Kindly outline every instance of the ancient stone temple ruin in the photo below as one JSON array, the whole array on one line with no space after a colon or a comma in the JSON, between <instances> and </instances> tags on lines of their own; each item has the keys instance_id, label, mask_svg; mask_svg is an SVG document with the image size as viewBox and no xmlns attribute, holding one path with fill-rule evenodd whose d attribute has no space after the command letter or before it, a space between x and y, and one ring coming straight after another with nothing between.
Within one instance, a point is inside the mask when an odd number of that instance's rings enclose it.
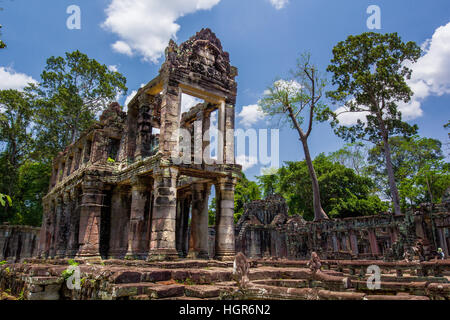
<instances>
[{"instance_id":1,"label":"ancient stone temple ruin","mask_svg":"<svg viewBox=\"0 0 450 320\"><path fill-rule=\"evenodd\" d=\"M212 184L216 188L217 210L215 240L215 258L222 260L235 257L234 222L234 189L241 167L234 162L234 132L237 69L231 65L228 53L224 52L220 40L208 29L203 29L187 41L178 46L173 40L165 51L165 60L157 77L140 89L128 105L127 114L114 102L102 115L99 122L82 134L78 141L70 145L54 159L50 189L44 200L44 214L40 236L38 253L40 257L60 258L67 257L89 257L147 259L168 259L176 257L208 258L208 198ZM219 132L232 132L218 137L217 158L209 157L210 141L205 133L210 128L213 111L217 113ZM183 129L191 134L192 139L189 153L180 164L173 152L179 149L179 129ZM205 101L185 112L181 111L182 94L187 94Z\"/></svg>"},{"instance_id":2,"label":"ancient stone temple ruin","mask_svg":"<svg viewBox=\"0 0 450 320\"><path fill-rule=\"evenodd\" d=\"M264 200L257 200L246 205L244 213L236 226L236 243L237 251L253 258L286 258L290 260L305 260L309 258L312 252L317 252L322 259L351 260L403 260L405 253L411 252L411 259L429 260L435 258L437 249L441 248L446 256L450 256L450 198L444 198L442 204L424 204L420 208L398 216L387 213L372 216L368 216L312 222L306 221L300 216L289 217L285 199L277 195L273 195Z\"/></svg>"}]
</instances>

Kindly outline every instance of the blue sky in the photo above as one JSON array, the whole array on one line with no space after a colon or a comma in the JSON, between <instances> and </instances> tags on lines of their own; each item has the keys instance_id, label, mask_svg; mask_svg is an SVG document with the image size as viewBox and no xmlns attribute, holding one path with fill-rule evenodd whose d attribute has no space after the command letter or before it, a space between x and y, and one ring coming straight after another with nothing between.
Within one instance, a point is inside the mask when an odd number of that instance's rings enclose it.
<instances>
[{"instance_id":1,"label":"blue sky","mask_svg":"<svg viewBox=\"0 0 450 320\"><path fill-rule=\"evenodd\" d=\"M0 22L3 26L2 38L9 46L0 52L0 89L11 87L19 88L32 78L38 81L47 58L53 55L57 56L77 49L104 64L115 67L127 77L128 95L156 76L163 59L157 59L161 45L166 43L171 36L180 44L205 26L211 28L221 40L225 50L229 52L232 64L239 68L238 85L237 114L241 113L243 107L257 104L267 86L278 77L286 77L300 52L310 51L314 61L323 72L329 63L333 46L351 34L357 34L368 31L366 21L369 16L366 12L368 5L378 5L381 10L381 33L398 32L404 41L415 41L420 45L430 39L427 55L418 67L414 88L420 89L415 107L407 108L409 123L418 123L421 136L436 138L448 143L447 131L442 127L450 118L450 49L444 43L450 43L450 0L421 1L409 0L384 1L344 0L340 1L322 0L163 0L44 0L36 1L14 0L1 0ZM309 144L313 157L322 152L328 153L338 149L345 143L335 136L328 124L320 124L314 128ZM302 160L304 156L296 134L291 128L280 128L280 161ZM81 30L69 30L66 26L67 15L66 10L69 5L78 5L81 10ZM260 165L255 165L246 171L247 176L252 177L260 174ZM253 123L255 128L267 128L266 119ZM237 117L237 127L242 127L242 117ZM420 84L426 83L426 91ZM119 101L124 104L126 96Z\"/></svg>"}]
</instances>

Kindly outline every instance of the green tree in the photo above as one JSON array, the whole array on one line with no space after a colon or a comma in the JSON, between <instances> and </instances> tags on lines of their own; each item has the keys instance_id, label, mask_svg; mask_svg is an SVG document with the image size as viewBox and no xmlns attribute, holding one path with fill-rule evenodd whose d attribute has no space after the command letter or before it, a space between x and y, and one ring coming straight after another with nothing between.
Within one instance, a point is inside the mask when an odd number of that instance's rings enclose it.
<instances>
[{"instance_id":1,"label":"green tree","mask_svg":"<svg viewBox=\"0 0 450 320\"><path fill-rule=\"evenodd\" d=\"M352 217L366 215L374 215L386 210L387 206L377 196L373 194L374 186L374 182L368 177L358 175L354 170L334 161L330 158L322 154L314 159L314 165L321 188L321 200L323 198L324 208L332 218L338 218ZM306 161L300 162L288 162L278 170L278 179L279 183L276 187L277 193L281 194L287 201L290 215L300 214L307 220L312 220L314 217L314 209L312 204L313 196L310 186L311 182Z\"/></svg>"},{"instance_id":2,"label":"green tree","mask_svg":"<svg viewBox=\"0 0 450 320\"><path fill-rule=\"evenodd\" d=\"M42 205L42 199L47 192L49 184L51 168L49 168L49 164L33 161L27 161L19 168L18 183L18 187L16 199L16 208L14 217L10 221L15 224L21 225L40 226L42 221L42 214L43 210Z\"/></svg>"},{"instance_id":3,"label":"green tree","mask_svg":"<svg viewBox=\"0 0 450 320\"><path fill-rule=\"evenodd\" d=\"M367 165L366 161L367 157L367 148L363 143L359 142L349 143L339 150L334 152L329 155L330 159L334 162L338 162L348 168L355 170L356 174L361 175L367 175Z\"/></svg>"},{"instance_id":4,"label":"green tree","mask_svg":"<svg viewBox=\"0 0 450 320\"><path fill-rule=\"evenodd\" d=\"M405 210L409 207L413 207L422 202L439 202L445 190L450 185L449 164L445 163L442 148L442 144L439 140L414 136L408 138L397 136L389 138L389 143L391 147L392 164L395 174L395 178L399 186L400 200L402 209ZM383 146L379 145L370 150L368 159L370 171L380 187L383 190L388 194L388 183L386 180L386 166L384 161Z\"/></svg>"},{"instance_id":5,"label":"green tree","mask_svg":"<svg viewBox=\"0 0 450 320\"><path fill-rule=\"evenodd\" d=\"M236 223L244 212L244 205L252 201L261 199L261 193L258 185L256 182L248 180L242 171L241 177L237 182L235 189L234 206L234 219ZM216 207L216 198L213 198L209 206L209 211L208 209L209 217L209 225L215 225Z\"/></svg>"},{"instance_id":6,"label":"green tree","mask_svg":"<svg viewBox=\"0 0 450 320\"><path fill-rule=\"evenodd\" d=\"M277 189L279 182L279 180L278 169L272 168L268 169L262 171L263 175L261 176L256 177L258 181L259 185L262 189L262 194L264 198L265 198L270 195L277 193Z\"/></svg>"},{"instance_id":7,"label":"green tree","mask_svg":"<svg viewBox=\"0 0 450 320\"><path fill-rule=\"evenodd\" d=\"M56 153L62 150L68 145L76 141L82 131L90 127L96 119L96 115L100 113L116 96L127 92L125 77L119 73L108 70L108 67L78 51L66 53L65 57L50 57L41 75L41 82L37 85L30 86L28 90L34 93L37 110L35 121L39 129L37 133L37 139L41 156L45 161L50 161Z\"/></svg>"},{"instance_id":8,"label":"green tree","mask_svg":"<svg viewBox=\"0 0 450 320\"><path fill-rule=\"evenodd\" d=\"M382 144L384 153L390 190L395 214L401 214L398 191L392 164L389 137L395 135L413 135L417 130L417 126L411 126L402 121L401 113L398 109L397 102L409 102L413 93L405 81L411 77L411 69L407 68L407 63L415 63L421 54L421 49L413 42L404 43L396 33L388 34L380 34L371 32L355 36L350 36L344 41L337 44L333 50L333 58L326 71L332 72L332 84L338 86L336 90L326 93L335 103L344 103L347 112L360 113L366 114L366 122L359 120L357 124L349 127L339 125L337 114L333 123L337 135L352 142L356 139L368 140L376 145Z\"/></svg>"},{"instance_id":9,"label":"green tree","mask_svg":"<svg viewBox=\"0 0 450 320\"><path fill-rule=\"evenodd\" d=\"M2 49L6 47L6 45L1 39L0 41L0 49ZM2 25L0 25L0 30L2 27ZM1 36L1 31L0 34Z\"/></svg>"},{"instance_id":10,"label":"green tree","mask_svg":"<svg viewBox=\"0 0 450 320\"><path fill-rule=\"evenodd\" d=\"M18 176L19 168L29 156L32 149L33 142L32 138L31 125L32 109L26 94L15 90L0 90L0 175L2 178L0 182L0 192L7 194L16 202L18 182ZM4 207L3 212L0 216L0 221L6 221L14 215L12 205L10 205Z\"/></svg>"},{"instance_id":11,"label":"green tree","mask_svg":"<svg viewBox=\"0 0 450 320\"><path fill-rule=\"evenodd\" d=\"M315 220L329 219L321 205L319 182L313 164L308 145L308 139L312 131L314 122L326 120L324 116L328 110L321 101L322 96L325 85L325 81L321 76L317 68L311 62L310 54L304 54L298 59L297 63L296 70L292 71L292 79L288 81L280 80L276 81L269 87L264 96L259 103L263 111L270 116L274 117L278 117L283 121L288 122L298 133L303 149L308 167L308 173L311 178L311 183L314 197L313 197ZM306 125L306 129L301 128L304 123Z\"/></svg>"}]
</instances>

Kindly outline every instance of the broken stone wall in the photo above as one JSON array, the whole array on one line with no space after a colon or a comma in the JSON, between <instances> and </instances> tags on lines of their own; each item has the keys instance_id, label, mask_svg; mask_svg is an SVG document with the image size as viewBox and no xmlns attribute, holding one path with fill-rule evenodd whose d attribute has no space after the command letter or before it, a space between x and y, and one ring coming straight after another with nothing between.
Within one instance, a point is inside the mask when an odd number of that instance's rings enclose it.
<instances>
[{"instance_id":1,"label":"broken stone wall","mask_svg":"<svg viewBox=\"0 0 450 320\"><path fill-rule=\"evenodd\" d=\"M36 255L38 245L40 228L25 226L15 226L4 224L0 226L0 261L19 262L25 258L29 258Z\"/></svg>"},{"instance_id":2,"label":"broken stone wall","mask_svg":"<svg viewBox=\"0 0 450 320\"><path fill-rule=\"evenodd\" d=\"M434 257L438 248L442 248L447 258L450 254L450 212L448 204L434 205L422 205L419 209L409 212L405 215L397 216L386 214L353 218L337 219L314 222L307 222L301 216L289 217L285 200L279 196L271 196L267 199L254 201L246 205L244 213L236 227L236 251L241 252L252 258L272 257L294 259L307 259L312 251L316 251L323 259L398 259L403 257L404 252L412 249L420 241L423 250L422 254L424 259Z\"/></svg>"}]
</instances>

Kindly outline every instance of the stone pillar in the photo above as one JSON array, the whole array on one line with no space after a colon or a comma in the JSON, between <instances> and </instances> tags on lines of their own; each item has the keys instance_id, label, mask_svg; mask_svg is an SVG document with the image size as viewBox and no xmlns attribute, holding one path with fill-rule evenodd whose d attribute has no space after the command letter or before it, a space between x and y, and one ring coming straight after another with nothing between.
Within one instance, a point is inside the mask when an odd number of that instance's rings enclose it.
<instances>
[{"instance_id":1,"label":"stone pillar","mask_svg":"<svg viewBox=\"0 0 450 320\"><path fill-rule=\"evenodd\" d=\"M68 156L66 162L66 172L65 176L70 176L71 172L72 174L73 157L74 156Z\"/></svg>"},{"instance_id":2,"label":"stone pillar","mask_svg":"<svg viewBox=\"0 0 450 320\"><path fill-rule=\"evenodd\" d=\"M81 161L82 163L86 163L89 162L91 156L92 146L92 141L88 139L86 139L84 145L81 157L82 160Z\"/></svg>"},{"instance_id":3,"label":"stone pillar","mask_svg":"<svg viewBox=\"0 0 450 320\"><path fill-rule=\"evenodd\" d=\"M169 259L179 257L176 248L176 225L177 183L178 169L173 167L163 167L154 173L154 201L151 224L151 229L150 246L148 260L154 260Z\"/></svg>"},{"instance_id":4,"label":"stone pillar","mask_svg":"<svg viewBox=\"0 0 450 320\"><path fill-rule=\"evenodd\" d=\"M91 149L91 154L90 161L93 163L102 162L106 162L107 158L107 151L108 141L109 139L100 131L95 131L94 134Z\"/></svg>"},{"instance_id":5,"label":"stone pillar","mask_svg":"<svg viewBox=\"0 0 450 320\"><path fill-rule=\"evenodd\" d=\"M77 254L79 246L78 240L79 234L80 212L79 193L79 189L75 188L70 191L70 200L69 233L67 251L66 256L73 257Z\"/></svg>"},{"instance_id":6,"label":"stone pillar","mask_svg":"<svg viewBox=\"0 0 450 320\"><path fill-rule=\"evenodd\" d=\"M64 192L62 198L61 208L59 213L58 226L58 235L57 242L56 257L60 258L64 258L66 256L66 252L68 244L69 232L69 224L72 211L70 193L68 192Z\"/></svg>"},{"instance_id":7,"label":"stone pillar","mask_svg":"<svg viewBox=\"0 0 450 320\"><path fill-rule=\"evenodd\" d=\"M178 138L174 134L179 126L179 114L181 107L181 92L178 87L178 83L174 82L169 79L166 82L162 96L161 109L161 118L160 143L159 150L165 158L170 158L173 150L176 150L178 143Z\"/></svg>"},{"instance_id":8,"label":"stone pillar","mask_svg":"<svg viewBox=\"0 0 450 320\"><path fill-rule=\"evenodd\" d=\"M86 181L82 185L82 193L80 217L79 242L80 247L77 256L82 257L91 257L100 258L100 231L101 213L104 199L103 186L101 182L86 179Z\"/></svg>"},{"instance_id":9,"label":"stone pillar","mask_svg":"<svg viewBox=\"0 0 450 320\"><path fill-rule=\"evenodd\" d=\"M57 178L58 178L58 174L59 170L58 163L53 163L52 166L52 174L49 189L50 190L55 186L58 181Z\"/></svg>"},{"instance_id":10,"label":"stone pillar","mask_svg":"<svg viewBox=\"0 0 450 320\"><path fill-rule=\"evenodd\" d=\"M354 232L355 231L350 231L350 241L352 253L355 255L359 255L357 243L357 238Z\"/></svg>"},{"instance_id":11,"label":"stone pillar","mask_svg":"<svg viewBox=\"0 0 450 320\"><path fill-rule=\"evenodd\" d=\"M193 258L207 259L209 258L208 249L208 202L210 191L210 184L194 183L192 186L192 211L190 235L189 256Z\"/></svg>"},{"instance_id":12,"label":"stone pillar","mask_svg":"<svg viewBox=\"0 0 450 320\"><path fill-rule=\"evenodd\" d=\"M188 253L189 249L189 236L188 232L189 226L189 218L191 203L191 194L184 192L181 197L179 196L177 209L176 228L176 246L179 256L186 257Z\"/></svg>"},{"instance_id":13,"label":"stone pillar","mask_svg":"<svg viewBox=\"0 0 450 320\"><path fill-rule=\"evenodd\" d=\"M368 236L371 249L372 256L373 255L377 255L379 254L379 250L377 241L375 231L374 229L369 229L368 232Z\"/></svg>"},{"instance_id":14,"label":"stone pillar","mask_svg":"<svg viewBox=\"0 0 450 320\"><path fill-rule=\"evenodd\" d=\"M218 128L219 132L217 142L217 162L222 165L225 161L224 153L225 147L224 148L225 142L225 113L226 111L225 106L225 102L221 102L219 105L218 116Z\"/></svg>"},{"instance_id":15,"label":"stone pillar","mask_svg":"<svg viewBox=\"0 0 450 320\"><path fill-rule=\"evenodd\" d=\"M234 212L234 191L236 183L236 178L226 177L228 178L219 178L216 187L217 212L216 217L216 242L215 251L216 259L221 260L233 260L235 255Z\"/></svg>"},{"instance_id":16,"label":"stone pillar","mask_svg":"<svg viewBox=\"0 0 450 320\"><path fill-rule=\"evenodd\" d=\"M49 257L51 258L55 258L57 253L61 231L60 229L61 227L61 218L63 209L62 208L62 199L59 195L55 200L54 213L52 219L53 230L52 235L51 243L49 253Z\"/></svg>"},{"instance_id":17,"label":"stone pillar","mask_svg":"<svg viewBox=\"0 0 450 320\"><path fill-rule=\"evenodd\" d=\"M234 105L226 104L225 109L225 128L224 137L225 141L224 146L224 154L225 156L224 163L229 164L235 164L234 136L235 114L235 110Z\"/></svg>"},{"instance_id":18,"label":"stone pillar","mask_svg":"<svg viewBox=\"0 0 450 320\"><path fill-rule=\"evenodd\" d=\"M128 238L130 221L131 203L130 197L131 193L129 185L120 185L113 190L111 202L111 215L110 246L109 244L110 251L109 255L113 258L120 259L124 258L128 249Z\"/></svg>"},{"instance_id":19,"label":"stone pillar","mask_svg":"<svg viewBox=\"0 0 450 320\"><path fill-rule=\"evenodd\" d=\"M126 256L129 258L138 259L142 258L146 256L145 248L146 230L146 223L145 218L146 214L145 210L149 210L149 206L147 204L148 200L151 199L151 194L149 186L151 186L151 181L152 180L138 177L132 178L131 197L131 208L129 229L128 236L128 247Z\"/></svg>"},{"instance_id":20,"label":"stone pillar","mask_svg":"<svg viewBox=\"0 0 450 320\"><path fill-rule=\"evenodd\" d=\"M152 130L150 108L150 102L151 97L147 94L142 94L138 96L139 105L137 119L136 147L134 156L135 160L140 160L150 155L151 141Z\"/></svg>"},{"instance_id":21,"label":"stone pillar","mask_svg":"<svg viewBox=\"0 0 450 320\"><path fill-rule=\"evenodd\" d=\"M42 224L40 229L39 238L39 242L37 256L40 258L45 258L47 254L46 249L46 245L48 226L48 219L50 212L50 205L49 201L43 201L43 213Z\"/></svg>"}]
</instances>

